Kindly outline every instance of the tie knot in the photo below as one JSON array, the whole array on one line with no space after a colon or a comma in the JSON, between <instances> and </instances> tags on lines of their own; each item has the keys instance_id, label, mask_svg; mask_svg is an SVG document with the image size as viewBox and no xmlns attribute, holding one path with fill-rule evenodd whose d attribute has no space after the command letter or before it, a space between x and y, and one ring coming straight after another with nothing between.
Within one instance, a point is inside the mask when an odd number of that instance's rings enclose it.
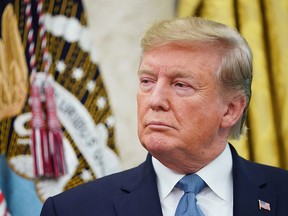
<instances>
[{"instance_id":1,"label":"tie knot","mask_svg":"<svg viewBox=\"0 0 288 216\"><path fill-rule=\"evenodd\" d=\"M187 174L189 175L185 175L182 179L180 179L176 186L184 191L184 193L192 192L193 193L196 195L197 194L206 186L206 183L202 180L201 176L200 178L197 174Z\"/></svg>"}]
</instances>

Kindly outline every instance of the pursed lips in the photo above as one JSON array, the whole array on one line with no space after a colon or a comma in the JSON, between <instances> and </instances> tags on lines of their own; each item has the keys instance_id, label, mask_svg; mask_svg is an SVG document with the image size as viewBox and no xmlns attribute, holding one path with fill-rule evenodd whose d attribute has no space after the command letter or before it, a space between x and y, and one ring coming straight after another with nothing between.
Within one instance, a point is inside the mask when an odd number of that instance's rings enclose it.
<instances>
[{"instance_id":1,"label":"pursed lips","mask_svg":"<svg viewBox=\"0 0 288 216\"><path fill-rule=\"evenodd\" d=\"M175 128L170 125L166 123L159 121L151 121L149 122L144 126L149 128L152 129L159 129L157 130L161 129L173 128Z\"/></svg>"}]
</instances>

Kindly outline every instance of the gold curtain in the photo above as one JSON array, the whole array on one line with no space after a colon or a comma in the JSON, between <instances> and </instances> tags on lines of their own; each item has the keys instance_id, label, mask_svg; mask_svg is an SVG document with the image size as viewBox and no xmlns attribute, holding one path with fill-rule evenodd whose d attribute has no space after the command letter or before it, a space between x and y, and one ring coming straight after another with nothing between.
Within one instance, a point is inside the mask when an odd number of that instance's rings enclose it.
<instances>
[{"instance_id":1,"label":"gold curtain","mask_svg":"<svg viewBox=\"0 0 288 216\"><path fill-rule=\"evenodd\" d=\"M251 47L253 52L254 74L252 88L252 98L249 109L248 120L248 133L238 141L231 141L241 155L250 160L266 164L281 167L288 170L288 83L288 52L288 0L260 0L256 1L246 0L178 0L178 5L177 12L179 17L196 16L214 20L237 28L242 35L246 38Z\"/></svg>"}]
</instances>

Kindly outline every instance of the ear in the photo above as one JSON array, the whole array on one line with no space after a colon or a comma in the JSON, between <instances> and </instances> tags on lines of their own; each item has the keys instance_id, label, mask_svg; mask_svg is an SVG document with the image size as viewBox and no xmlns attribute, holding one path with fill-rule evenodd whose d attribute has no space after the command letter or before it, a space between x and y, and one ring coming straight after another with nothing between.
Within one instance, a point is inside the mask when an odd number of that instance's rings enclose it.
<instances>
[{"instance_id":1,"label":"ear","mask_svg":"<svg viewBox=\"0 0 288 216\"><path fill-rule=\"evenodd\" d=\"M223 116L221 124L222 129L223 128L228 128L233 126L239 119L242 115L243 114L246 102L246 100L245 96L240 96L235 98L234 98L228 102L227 107L227 109Z\"/></svg>"}]
</instances>

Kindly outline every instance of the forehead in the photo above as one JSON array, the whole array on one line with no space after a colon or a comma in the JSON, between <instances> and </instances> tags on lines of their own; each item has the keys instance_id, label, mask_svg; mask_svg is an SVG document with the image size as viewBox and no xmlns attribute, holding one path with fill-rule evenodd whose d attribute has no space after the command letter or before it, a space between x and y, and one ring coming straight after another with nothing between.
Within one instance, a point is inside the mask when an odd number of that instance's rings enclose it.
<instances>
[{"instance_id":1,"label":"forehead","mask_svg":"<svg viewBox=\"0 0 288 216\"><path fill-rule=\"evenodd\" d=\"M213 48L205 45L197 44L179 44L166 44L147 51L143 53L139 69L139 73L155 73L164 72L168 75L180 75L184 76L189 74L190 76L193 75L197 76L203 74L212 73L216 71L219 65L220 59L221 57L220 52Z\"/></svg>"}]
</instances>

